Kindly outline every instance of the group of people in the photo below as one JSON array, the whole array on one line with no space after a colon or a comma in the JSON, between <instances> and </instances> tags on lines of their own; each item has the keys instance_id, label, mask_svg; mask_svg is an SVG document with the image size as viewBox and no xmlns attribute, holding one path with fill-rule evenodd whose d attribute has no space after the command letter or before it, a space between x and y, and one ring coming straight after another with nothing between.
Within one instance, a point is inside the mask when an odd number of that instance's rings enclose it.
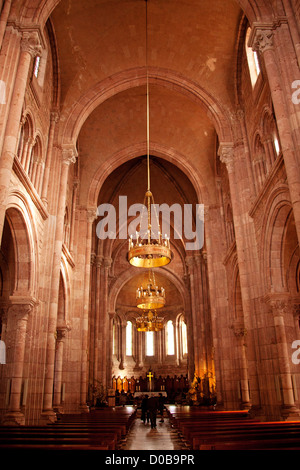
<instances>
[{"instance_id":1,"label":"group of people","mask_svg":"<svg viewBox=\"0 0 300 470\"><path fill-rule=\"evenodd\" d=\"M163 414L164 410L164 399L163 395L159 392L159 396L153 396L149 397L146 393L141 403L141 419L145 424L150 422L151 426L151 429L156 429L156 425L157 413L159 413L161 418L159 422L164 422Z\"/></svg>"}]
</instances>

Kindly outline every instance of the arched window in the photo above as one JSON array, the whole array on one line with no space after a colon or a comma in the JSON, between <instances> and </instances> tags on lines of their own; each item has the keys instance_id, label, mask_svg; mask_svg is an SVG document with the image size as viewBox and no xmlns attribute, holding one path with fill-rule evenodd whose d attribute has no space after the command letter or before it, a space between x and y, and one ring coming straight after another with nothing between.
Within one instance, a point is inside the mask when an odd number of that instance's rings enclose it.
<instances>
[{"instance_id":1,"label":"arched window","mask_svg":"<svg viewBox=\"0 0 300 470\"><path fill-rule=\"evenodd\" d=\"M37 85L40 87L43 87L45 77L46 73L47 61L48 52L47 49L43 49L40 54L36 56L33 65L33 69L32 82L34 86Z\"/></svg>"},{"instance_id":2,"label":"arched window","mask_svg":"<svg viewBox=\"0 0 300 470\"><path fill-rule=\"evenodd\" d=\"M256 51L255 50L254 52L252 48L248 46L248 42L251 32L251 28L249 27L246 34L245 45L246 52L250 75L252 86L253 88L255 85L258 77L260 73L260 68L258 56Z\"/></svg>"},{"instance_id":3,"label":"arched window","mask_svg":"<svg viewBox=\"0 0 300 470\"><path fill-rule=\"evenodd\" d=\"M279 141L276 134L275 136L274 134L274 144L276 155L277 157L280 153L280 146Z\"/></svg>"},{"instance_id":4,"label":"arched window","mask_svg":"<svg viewBox=\"0 0 300 470\"><path fill-rule=\"evenodd\" d=\"M37 79L39 74L40 68L40 62L41 58L38 54L38 56L36 56L34 66L34 75Z\"/></svg>"},{"instance_id":5,"label":"arched window","mask_svg":"<svg viewBox=\"0 0 300 470\"><path fill-rule=\"evenodd\" d=\"M185 355L188 353L187 338L187 327L185 322L182 318L181 320L181 329L182 347L182 354Z\"/></svg>"},{"instance_id":6,"label":"arched window","mask_svg":"<svg viewBox=\"0 0 300 470\"><path fill-rule=\"evenodd\" d=\"M147 331L146 334L146 356L154 356L154 332L152 331Z\"/></svg>"},{"instance_id":7,"label":"arched window","mask_svg":"<svg viewBox=\"0 0 300 470\"><path fill-rule=\"evenodd\" d=\"M115 322L113 322L113 326L112 339L112 352L114 356L116 353L116 327Z\"/></svg>"},{"instance_id":8,"label":"arched window","mask_svg":"<svg viewBox=\"0 0 300 470\"><path fill-rule=\"evenodd\" d=\"M132 323L131 321L127 321L126 330L126 355L128 356L132 356Z\"/></svg>"},{"instance_id":9,"label":"arched window","mask_svg":"<svg viewBox=\"0 0 300 470\"><path fill-rule=\"evenodd\" d=\"M167 336L166 334L167 342L167 355L174 355L175 353L174 331L174 326L172 321L170 319L167 323Z\"/></svg>"}]
</instances>

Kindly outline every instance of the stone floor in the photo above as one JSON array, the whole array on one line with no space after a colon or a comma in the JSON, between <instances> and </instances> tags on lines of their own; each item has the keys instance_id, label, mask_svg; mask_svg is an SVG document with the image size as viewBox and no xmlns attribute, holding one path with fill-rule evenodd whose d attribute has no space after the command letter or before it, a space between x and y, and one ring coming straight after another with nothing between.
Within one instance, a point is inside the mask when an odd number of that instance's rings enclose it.
<instances>
[{"instance_id":1,"label":"stone floor","mask_svg":"<svg viewBox=\"0 0 300 470\"><path fill-rule=\"evenodd\" d=\"M139 411L135 420L130 429L126 439L122 445L120 450L187 450L188 448L178 435L177 431L170 426L169 419L165 417L163 423L160 422L160 417L158 417L156 429L151 429L151 424L145 424L141 421Z\"/></svg>"}]
</instances>

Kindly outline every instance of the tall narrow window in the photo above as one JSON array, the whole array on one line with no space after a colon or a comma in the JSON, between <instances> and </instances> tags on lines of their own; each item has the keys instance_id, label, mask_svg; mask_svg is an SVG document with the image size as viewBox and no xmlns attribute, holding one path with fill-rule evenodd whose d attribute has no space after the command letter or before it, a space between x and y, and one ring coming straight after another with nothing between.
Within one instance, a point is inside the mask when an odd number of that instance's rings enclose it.
<instances>
[{"instance_id":1,"label":"tall narrow window","mask_svg":"<svg viewBox=\"0 0 300 470\"><path fill-rule=\"evenodd\" d=\"M181 327L182 345L182 351L183 355L187 354L188 353L187 342L187 327L185 321L182 320L181 323Z\"/></svg>"},{"instance_id":2,"label":"tall narrow window","mask_svg":"<svg viewBox=\"0 0 300 470\"><path fill-rule=\"evenodd\" d=\"M113 326L112 339L113 342L112 346L112 350L114 356L116 353L116 343L115 339L116 331L115 322L113 322Z\"/></svg>"},{"instance_id":3,"label":"tall narrow window","mask_svg":"<svg viewBox=\"0 0 300 470\"><path fill-rule=\"evenodd\" d=\"M131 321L127 321L126 330L126 355L128 356L132 356L132 323Z\"/></svg>"},{"instance_id":4,"label":"tall narrow window","mask_svg":"<svg viewBox=\"0 0 300 470\"><path fill-rule=\"evenodd\" d=\"M40 67L40 63L41 57L39 56L37 56L35 60L34 67L34 75L37 79L38 78Z\"/></svg>"},{"instance_id":5,"label":"tall narrow window","mask_svg":"<svg viewBox=\"0 0 300 470\"><path fill-rule=\"evenodd\" d=\"M279 155L280 151L280 147L278 139L276 135L274 137L274 145L277 157Z\"/></svg>"},{"instance_id":6,"label":"tall narrow window","mask_svg":"<svg viewBox=\"0 0 300 470\"><path fill-rule=\"evenodd\" d=\"M245 43L245 47L247 56L247 58L252 86L253 87L254 87L258 77L260 73L260 68L258 56L256 51L255 51L250 47L248 47L248 42L251 32L251 28L248 28L246 35Z\"/></svg>"},{"instance_id":7,"label":"tall narrow window","mask_svg":"<svg viewBox=\"0 0 300 470\"><path fill-rule=\"evenodd\" d=\"M146 334L146 356L154 356L154 332L152 331L147 331Z\"/></svg>"},{"instance_id":8,"label":"tall narrow window","mask_svg":"<svg viewBox=\"0 0 300 470\"><path fill-rule=\"evenodd\" d=\"M170 319L167 323L167 354L169 355L173 355L175 354L174 335L174 328L173 323Z\"/></svg>"}]
</instances>

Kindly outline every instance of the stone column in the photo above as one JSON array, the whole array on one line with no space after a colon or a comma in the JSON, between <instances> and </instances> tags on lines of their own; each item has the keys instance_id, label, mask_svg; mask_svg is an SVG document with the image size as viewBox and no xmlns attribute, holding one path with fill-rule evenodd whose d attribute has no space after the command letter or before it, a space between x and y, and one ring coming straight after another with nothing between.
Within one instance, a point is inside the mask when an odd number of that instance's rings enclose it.
<instances>
[{"instance_id":1,"label":"stone column","mask_svg":"<svg viewBox=\"0 0 300 470\"><path fill-rule=\"evenodd\" d=\"M101 267L103 259L103 256L97 254L96 259L96 263L95 290L96 288L95 297L95 319L94 342L94 385L96 385L98 379L98 375L99 353L100 355L99 346L99 325L100 327L99 320L100 307L101 275Z\"/></svg>"},{"instance_id":2,"label":"stone column","mask_svg":"<svg viewBox=\"0 0 300 470\"><path fill-rule=\"evenodd\" d=\"M13 359L11 381L11 387L9 408L4 417L2 424L5 425L25 425L25 419L24 415L21 411L20 406L23 376L24 362L27 326L29 315L35 303L31 300L27 302L24 298L17 301L14 298L13 302L17 302L10 306L9 309L8 314L14 316L14 323L16 326Z\"/></svg>"},{"instance_id":3,"label":"stone column","mask_svg":"<svg viewBox=\"0 0 300 470\"><path fill-rule=\"evenodd\" d=\"M25 164L27 156L28 148L30 140L29 136L23 143L23 146L20 153L20 161L24 169L25 169Z\"/></svg>"},{"instance_id":4,"label":"stone column","mask_svg":"<svg viewBox=\"0 0 300 470\"><path fill-rule=\"evenodd\" d=\"M57 327L56 344L55 367L54 383L53 404L53 408L55 412L61 413L63 410L62 401L61 403L62 381L63 361L63 357L64 343L65 339L68 328L66 327Z\"/></svg>"},{"instance_id":5,"label":"stone column","mask_svg":"<svg viewBox=\"0 0 300 470\"><path fill-rule=\"evenodd\" d=\"M300 174L299 161L295 148L289 116L289 112L284 93L283 86L282 70L279 67L279 60L276 54L273 41L274 35L273 31L270 27L265 27L260 25L256 25L252 33L250 40L253 49L259 51L263 58L270 88L273 103L275 112L277 125L285 166L293 209L298 239L300 241ZM292 103L292 97L289 96L290 103Z\"/></svg>"},{"instance_id":6,"label":"stone column","mask_svg":"<svg viewBox=\"0 0 300 470\"><path fill-rule=\"evenodd\" d=\"M221 143L219 150L220 160L226 165L229 181L235 232L236 249L238 260L238 266L239 270L243 313L243 320L249 334L249 350L253 350L254 345L253 332L254 319L257 315L258 309L255 302L255 297L259 298L262 294L261 290L262 286L259 282L260 276L258 263L256 241L253 222L249 215L249 201L247 201L247 192L246 183L247 179L243 170L243 159L239 156L242 149L233 147L233 144L225 144ZM260 407L260 403L258 401L260 397L257 378L259 372L255 369L261 363L254 360L252 355L252 375L248 377L251 382L251 387L253 402L253 406ZM241 182L244 177L243 185Z\"/></svg>"},{"instance_id":7,"label":"stone column","mask_svg":"<svg viewBox=\"0 0 300 470\"><path fill-rule=\"evenodd\" d=\"M75 218L76 208L77 196L79 185L79 181L75 180L73 184L72 201L71 213L70 230L70 236L69 247L70 253L73 253L74 238Z\"/></svg>"},{"instance_id":8,"label":"stone column","mask_svg":"<svg viewBox=\"0 0 300 470\"><path fill-rule=\"evenodd\" d=\"M48 203L47 198L47 193L49 181L50 169L52 162L52 155L54 136L56 123L58 122L59 116L58 112L54 111L50 115L50 124L48 140L47 150L45 162L45 167L42 186L41 198L45 205Z\"/></svg>"},{"instance_id":9,"label":"stone column","mask_svg":"<svg viewBox=\"0 0 300 470\"><path fill-rule=\"evenodd\" d=\"M122 323L121 328L121 355L119 367L120 370L124 370L126 366L125 359L126 361L126 323Z\"/></svg>"},{"instance_id":10,"label":"stone column","mask_svg":"<svg viewBox=\"0 0 300 470\"><path fill-rule=\"evenodd\" d=\"M141 368L141 357L142 359L141 352L141 332L138 332L136 329L135 336L135 364L134 369L135 371L139 371ZM134 322L133 321L133 326L135 326Z\"/></svg>"},{"instance_id":11,"label":"stone column","mask_svg":"<svg viewBox=\"0 0 300 470\"><path fill-rule=\"evenodd\" d=\"M109 274L109 270L112 263L112 259L108 257L104 257L103 261L104 271L104 280L103 278L104 285L103 316L101 324L101 328L103 328L103 374L102 381L104 387L111 383L111 364L108 359L109 359L109 350L110 346L109 341L109 314L107 306L108 300Z\"/></svg>"},{"instance_id":12,"label":"stone column","mask_svg":"<svg viewBox=\"0 0 300 470\"><path fill-rule=\"evenodd\" d=\"M87 360L88 346L88 326L89 318L88 320L90 300L91 257L92 241L92 231L93 223L96 217L96 209L86 209L86 234L85 239L86 247L85 245L86 254L85 252L84 281L83 304L83 314L81 331L82 337L82 348L81 371L81 404L80 406L82 411L88 411L87 404L87 394L88 372L88 364Z\"/></svg>"},{"instance_id":13,"label":"stone column","mask_svg":"<svg viewBox=\"0 0 300 470\"><path fill-rule=\"evenodd\" d=\"M285 419L294 419L300 416L300 412L295 405L292 381L290 366L291 354L291 350L288 346L286 334L284 316L293 308L287 299L274 295L270 295L266 297L266 301L270 305L273 316L275 331L278 356L278 362L282 385L283 400L282 415Z\"/></svg>"},{"instance_id":14,"label":"stone column","mask_svg":"<svg viewBox=\"0 0 300 470\"><path fill-rule=\"evenodd\" d=\"M246 350L246 344L245 340L246 340L247 331L244 327L242 323L236 323L233 327L234 334L238 341L238 355L240 359L241 383L241 393L242 409L249 410L251 407L249 388L248 368Z\"/></svg>"},{"instance_id":15,"label":"stone column","mask_svg":"<svg viewBox=\"0 0 300 470\"><path fill-rule=\"evenodd\" d=\"M199 349L198 342L199 340L197 326L197 319L195 291L195 281L194 277L195 273L195 264L193 256L187 256L185 261L188 268L190 288L191 304L191 313L192 327L191 329L193 333L193 349L194 355L195 373L200 376L199 365Z\"/></svg>"},{"instance_id":16,"label":"stone column","mask_svg":"<svg viewBox=\"0 0 300 470\"><path fill-rule=\"evenodd\" d=\"M7 22L11 8L12 0L5 0L4 3L3 8L1 12L0 21L0 48L1 48Z\"/></svg>"},{"instance_id":17,"label":"stone column","mask_svg":"<svg viewBox=\"0 0 300 470\"><path fill-rule=\"evenodd\" d=\"M197 290L197 318L197 322L198 340L199 344L198 348L199 360L199 374L201 378L208 371L207 352L207 346L209 334L206 330L207 326L205 321L206 313L205 308L206 310L205 302L206 292L203 288L202 258L200 254L195 254L195 287Z\"/></svg>"},{"instance_id":18,"label":"stone column","mask_svg":"<svg viewBox=\"0 0 300 470\"><path fill-rule=\"evenodd\" d=\"M113 320L115 316L115 312L113 310L112 312L108 312L107 316L108 316L108 335L107 341L108 339L107 350L107 357L106 362L107 366L106 373L106 378L104 382L103 380L103 384L104 388L109 388L111 387L112 371L112 350L113 336L112 338L113 332Z\"/></svg>"},{"instance_id":19,"label":"stone column","mask_svg":"<svg viewBox=\"0 0 300 470\"><path fill-rule=\"evenodd\" d=\"M58 191L59 193L56 220L55 238L54 245L53 262L50 295L47 341L45 371L43 404L42 421L51 422L56 421L56 415L52 407L55 354L57 319L57 315L59 291L60 269L62 248L64 232L64 218L68 177L69 169L70 164L76 162L76 152L73 146L65 146L62 151L62 155L61 174Z\"/></svg>"},{"instance_id":20,"label":"stone column","mask_svg":"<svg viewBox=\"0 0 300 470\"><path fill-rule=\"evenodd\" d=\"M2 152L0 163L0 235L1 239L5 217L6 206L6 202L13 163L17 150L19 129L28 76L32 59L41 51L39 37L36 31L30 32L23 32L21 44L21 50L12 97L9 114L6 126Z\"/></svg>"}]
</instances>

